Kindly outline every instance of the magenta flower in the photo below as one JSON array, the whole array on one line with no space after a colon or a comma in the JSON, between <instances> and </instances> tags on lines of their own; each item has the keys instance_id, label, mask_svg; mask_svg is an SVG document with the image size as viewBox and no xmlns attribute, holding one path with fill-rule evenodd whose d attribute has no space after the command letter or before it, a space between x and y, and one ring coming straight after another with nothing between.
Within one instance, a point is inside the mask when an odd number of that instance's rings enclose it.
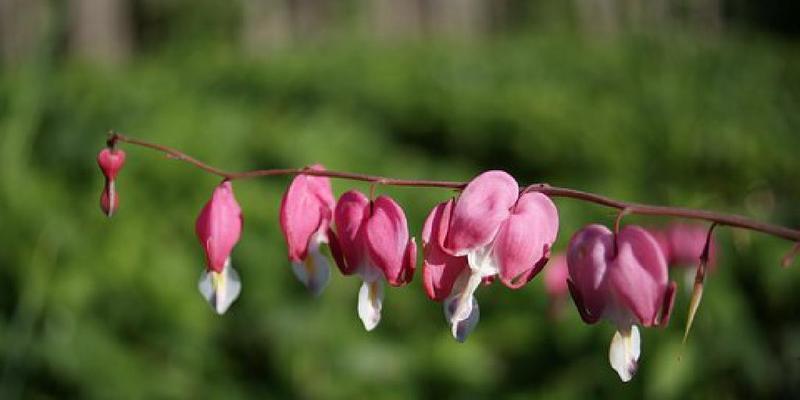
<instances>
[{"instance_id":1,"label":"magenta flower","mask_svg":"<svg viewBox=\"0 0 800 400\"><path fill-rule=\"evenodd\" d=\"M238 274L231 264L230 254L240 237L243 221L241 210L234 196L231 182L226 180L215 188L210 199L201 210L196 222L196 234L204 250L206 259L206 268L199 281L198 288L203 296L218 314L223 314L236 299L241 291L241 282Z\"/></svg>"},{"instance_id":2,"label":"magenta flower","mask_svg":"<svg viewBox=\"0 0 800 400\"><path fill-rule=\"evenodd\" d=\"M360 192L352 190L342 195L336 205L334 217L338 237L331 232L331 248L335 261L344 275L358 274L363 282L359 292L358 314L368 332L375 328L380 321L384 295L383 284L384 280L393 286L403 286L412 280L415 268L417 248L414 239L410 238L405 214L398 204L389 197L381 196L372 202Z\"/></svg>"},{"instance_id":3,"label":"magenta flower","mask_svg":"<svg viewBox=\"0 0 800 400\"><path fill-rule=\"evenodd\" d=\"M570 242L567 256L569 275L568 286L581 317L586 323L593 324L603 318L616 325L617 331L612 340L609 353L610 364L624 382L629 381L636 372L640 355L640 336L637 326L665 326L668 322L674 299L675 283L669 281L666 261L656 240L645 229L635 226L624 227L617 236L604 226L594 224L584 228L573 236Z\"/></svg>"},{"instance_id":4,"label":"magenta flower","mask_svg":"<svg viewBox=\"0 0 800 400\"><path fill-rule=\"evenodd\" d=\"M124 151L120 149L103 148L99 153L97 157L97 162L105 178L105 184L101 195L100 204L102 210L109 218L114 214L119 205L119 198L116 191L116 176L124 164L126 155Z\"/></svg>"},{"instance_id":5,"label":"magenta flower","mask_svg":"<svg viewBox=\"0 0 800 400\"><path fill-rule=\"evenodd\" d=\"M519 194L519 187L514 178L502 171L488 171L479 175L468 184L458 199L440 204L432 210L423 228L424 260L424 278L426 291L431 299L444 302L445 316L451 326L453 337L463 342L479 321L479 310L474 294L481 282L489 282L497 276L507 286L513 289L520 288L534 277L543 267L550 255L550 249L557 236L558 226L558 214L555 206L547 196L534 192Z\"/></svg>"},{"instance_id":6,"label":"magenta flower","mask_svg":"<svg viewBox=\"0 0 800 400\"><path fill-rule=\"evenodd\" d=\"M332 220L335 203L329 178L304 175L299 175L294 178L283 197L280 208L280 226L287 243L289 260L292 265L295 276L305 285L308 290L316 296L320 294L327 284L330 277L330 269L328 259L320 252L320 245L329 243L328 230ZM310 169L321 171L325 169L320 165L314 165Z\"/></svg>"}]
</instances>

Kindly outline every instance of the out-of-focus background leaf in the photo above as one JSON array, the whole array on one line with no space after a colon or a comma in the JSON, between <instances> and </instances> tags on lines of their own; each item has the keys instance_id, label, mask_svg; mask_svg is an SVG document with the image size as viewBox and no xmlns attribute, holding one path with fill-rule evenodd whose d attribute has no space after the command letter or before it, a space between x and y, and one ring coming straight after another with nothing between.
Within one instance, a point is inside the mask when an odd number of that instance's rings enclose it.
<instances>
[{"instance_id":1,"label":"out-of-focus background leaf","mask_svg":"<svg viewBox=\"0 0 800 400\"><path fill-rule=\"evenodd\" d=\"M741 213L788 226L800 226L800 56L797 3L789 1L701 0L692 1L554 0L281 1L143 0L0 0L0 338L0 398L484 398L573 398L798 397L800 387L800 272L778 268L789 243L754 233L719 229L720 266L710 278L690 342L680 345L689 294L680 270L674 274L681 286L671 327L644 330L640 372L630 384L622 384L608 365L607 349L613 330L608 324L582 325L569 298L555 319L539 278L517 292L496 284L478 291L483 321L464 345L451 339L439 305L426 299L419 278L406 288L388 289L381 326L366 334L355 312L358 280L335 275L321 298L311 299L291 274L277 222L278 204L288 178L236 182L236 193L246 217L244 234L232 257L245 282L241 297L224 318L214 315L195 290L203 259L193 231L194 218L218 179L143 149L127 147L128 162L118 181L122 208L108 221L97 208L102 179L94 160L109 128L178 148L213 164L231 170L325 164L328 168L412 178L464 180L487 168L507 169L522 182L543 182L589 190L624 199ZM444 190L378 188L403 204L416 237L429 208L452 194ZM613 221L614 212L568 200L557 200L562 219L557 251L583 223ZM364 184L335 181L337 195L352 187L368 190ZM658 226L665 219L630 217L624 221Z\"/></svg>"}]
</instances>

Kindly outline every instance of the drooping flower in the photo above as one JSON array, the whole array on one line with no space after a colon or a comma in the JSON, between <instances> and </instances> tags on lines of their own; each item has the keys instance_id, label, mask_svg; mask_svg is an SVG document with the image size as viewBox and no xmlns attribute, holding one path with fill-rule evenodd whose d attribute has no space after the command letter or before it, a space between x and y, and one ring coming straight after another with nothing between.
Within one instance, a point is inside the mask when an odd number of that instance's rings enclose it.
<instances>
[{"instance_id":1,"label":"drooping flower","mask_svg":"<svg viewBox=\"0 0 800 400\"><path fill-rule=\"evenodd\" d=\"M549 298L548 311L548 317L555 319L560 318L563 314L569 292L567 283L568 275L568 270L566 256L562 253L556 253L550 260L543 272L544 288Z\"/></svg>"},{"instance_id":2,"label":"drooping flower","mask_svg":"<svg viewBox=\"0 0 800 400\"><path fill-rule=\"evenodd\" d=\"M534 277L548 260L551 247L556 238L558 229L558 214L555 206L547 196L536 192L519 193L519 187L514 178L502 171L487 171L474 178L465 188L459 198L437 205L428 216L423 230L424 258L424 278L426 291L431 299L444 302L445 315L455 339L463 342L479 321L479 310L474 293L481 282L487 283L497 277L507 286L513 289L520 288Z\"/></svg>"},{"instance_id":3,"label":"drooping flower","mask_svg":"<svg viewBox=\"0 0 800 400\"><path fill-rule=\"evenodd\" d=\"M568 271L566 256L560 252L553 257L544 271L544 279L545 289L548 295L553 299L559 299L568 294L568 285L567 287Z\"/></svg>"},{"instance_id":4,"label":"drooping flower","mask_svg":"<svg viewBox=\"0 0 800 400\"><path fill-rule=\"evenodd\" d=\"M590 325L604 319L615 325L617 330L612 340L609 353L611 366L625 383L629 381L636 372L640 355L640 336L637 324L644 327L665 326L668 322L674 299L675 283L669 281L666 261L656 240L645 229L635 226L627 226L616 235L603 225L592 224L582 229L573 236L569 244L567 258L569 274L568 287L582 319Z\"/></svg>"},{"instance_id":5,"label":"drooping flower","mask_svg":"<svg viewBox=\"0 0 800 400\"><path fill-rule=\"evenodd\" d=\"M708 228L701 225L684 223L673 223L662 229L653 229L649 230L659 244L669 267L678 270L682 270L684 283L687 290L692 287L696 276L697 268L700 263L706 240L708 236ZM705 266L708 272L714 271L717 264L717 247L712 235L709 245L709 251Z\"/></svg>"},{"instance_id":6,"label":"drooping flower","mask_svg":"<svg viewBox=\"0 0 800 400\"><path fill-rule=\"evenodd\" d=\"M678 223L672 223L662 230L652 229L648 231L655 237L662 249L668 264L675 267L695 267L699 262L704 248L708 233L708 227L696 224ZM716 263L716 243L712 240L710 244L708 266L712 269Z\"/></svg>"},{"instance_id":7,"label":"drooping flower","mask_svg":"<svg viewBox=\"0 0 800 400\"><path fill-rule=\"evenodd\" d=\"M217 186L214 190L211 198L202 209L196 221L196 233L205 253L206 266L198 284L200 292L218 314L223 314L238 297L241 290L241 281L237 272L231 264L230 254L240 237L243 223L243 219L240 207L234 196L231 182L226 180Z\"/></svg>"},{"instance_id":8,"label":"drooping flower","mask_svg":"<svg viewBox=\"0 0 800 400\"><path fill-rule=\"evenodd\" d=\"M97 162L105 178L104 188L101 195L100 204L102 210L109 218L114 214L119 205L119 199L116 189L116 176L124 165L126 155L123 150L114 148L103 148L99 153L97 157Z\"/></svg>"},{"instance_id":9,"label":"drooping flower","mask_svg":"<svg viewBox=\"0 0 800 400\"><path fill-rule=\"evenodd\" d=\"M291 264L295 275L314 296L319 295L328 283L330 276L330 268L327 258L321 252L320 246L329 242L328 231L332 220L335 203L329 178L306 175L298 175L292 181L283 197L280 208L280 226L287 243L289 260ZM325 169L320 165L314 165L309 169L320 171Z\"/></svg>"},{"instance_id":10,"label":"drooping flower","mask_svg":"<svg viewBox=\"0 0 800 400\"><path fill-rule=\"evenodd\" d=\"M336 233L330 232L331 250L338 267L344 275L358 274L363 282L359 291L358 314L366 330L370 331L376 327L380 321L384 293L383 284L384 280L393 286L403 286L412 280L415 267L417 250L415 241L409 234L406 217L401 207L392 199L386 196L380 196L372 202L359 191L352 190L343 194L338 200L334 213Z\"/></svg>"}]
</instances>

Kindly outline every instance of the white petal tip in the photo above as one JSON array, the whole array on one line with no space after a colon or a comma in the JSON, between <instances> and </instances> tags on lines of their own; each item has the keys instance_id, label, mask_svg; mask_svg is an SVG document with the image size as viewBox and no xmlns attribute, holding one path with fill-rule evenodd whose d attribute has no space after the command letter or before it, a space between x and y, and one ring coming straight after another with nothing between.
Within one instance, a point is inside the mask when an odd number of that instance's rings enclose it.
<instances>
[{"instance_id":1,"label":"white petal tip","mask_svg":"<svg viewBox=\"0 0 800 400\"><path fill-rule=\"evenodd\" d=\"M375 329L379 323L380 321L380 317L378 317L378 318L370 320L362 319L362 322L366 331L369 332Z\"/></svg>"},{"instance_id":2,"label":"white petal tip","mask_svg":"<svg viewBox=\"0 0 800 400\"><path fill-rule=\"evenodd\" d=\"M381 317L382 302L384 295L382 281L375 281L373 282L364 282L359 290L358 315L367 331L372 331L379 324Z\"/></svg>"},{"instance_id":3,"label":"white petal tip","mask_svg":"<svg viewBox=\"0 0 800 400\"><path fill-rule=\"evenodd\" d=\"M640 355L640 334L637 326L634 325L628 330L617 331L612 339L609 351L609 360L612 367L618 374L622 382L629 382L635 374L638 368L638 362Z\"/></svg>"},{"instance_id":4,"label":"white petal tip","mask_svg":"<svg viewBox=\"0 0 800 400\"><path fill-rule=\"evenodd\" d=\"M321 253L317 252L310 252L307 258L301 262L292 262L292 270L297 278L308 290L312 295L316 297L320 296L330 280L330 267L326 258Z\"/></svg>"},{"instance_id":5,"label":"white petal tip","mask_svg":"<svg viewBox=\"0 0 800 400\"><path fill-rule=\"evenodd\" d=\"M453 313L458 304L457 298L447 299L444 304L445 316L451 326L451 333L455 340L461 343L465 342L467 338L475 329L480 319L480 312L478 303L474 296L470 296L470 312L466 319L458 319Z\"/></svg>"},{"instance_id":6,"label":"white petal tip","mask_svg":"<svg viewBox=\"0 0 800 400\"><path fill-rule=\"evenodd\" d=\"M238 297L241 291L241 281L239 275L231 265L227 263L222 272L218 273L211 271L204 271L198 283L198 288L200 292L215 312L219 315L224 314Z\"/></svg>"}]
</instances>

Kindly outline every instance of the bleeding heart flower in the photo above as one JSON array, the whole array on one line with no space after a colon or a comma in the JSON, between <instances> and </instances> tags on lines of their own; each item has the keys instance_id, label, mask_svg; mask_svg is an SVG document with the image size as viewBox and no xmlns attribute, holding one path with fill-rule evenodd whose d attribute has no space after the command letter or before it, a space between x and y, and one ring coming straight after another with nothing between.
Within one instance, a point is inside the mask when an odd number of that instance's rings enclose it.
<instances>
[{"instance_id":1,"label":"bleeding heart flower","mask_svg":"<svg viewBox=\"0 0 800 400\"><path fill-rule=\"evenodd\" d=\"M685 286L689 291L693 285L696 273L708 234L708 228L701 225L681 223L672 223L662 230L654 229L649 230L660 246L670 268L681 269L683 271ZM715 270L717 261L717 246L712 236L706 267L709 272Z\"/></svg>"},{"instance_id":2,"label":"bleeding heart flower","mask_svg":"<svg viewBox=\"0 0 800 400\"><path fill-rule=\"evenodd\" d=\"M198 286L201 293L218 314L223 314L236 299L239 295L241 290L241 282L238 274L231 264L230 254L240 237L243 221L241 210L234 196L231 182L226 180L215 188L210 199L201 210L196 222L196 234L204 250L206 259L206 267L200 279Z\"/></svg>"},{"instance_id":3,"label":"bleeding heart flower","mask_svg":"<svg viewBox=\"0 0 800 400\"><path fill-rule=\"evenodd\" d=\"M558 214L555 206L547 196L537 192L519 193L519 187L514 178L502 171L488 171L479 175L467 185L459 198L437 205L428 216L423 230L425 287L429 297L437 301L444 301L445 315L451 326L452 333L456 340L463 342L478 322L479 314L474 293L481 282L490 283L497 275L506 286L515 289L520 288L534 277L546 263L558 230Z\"/></svg>"},{"instance_id":4,"label":"bleeding heart flower","mask_svg":"<svg viewBox=\"0 0 800 400\"><path fill-rule=\"evenodd\" d=\"M558 253L553 256L544 270L544 286L549 298L548 309L548 316L553 319L557 319L563 316L565 306L567 302L568 292L568 287L567 283L568 275L568 270L566 256L562 253Z\"/></svg>"},{"instance_id":5,"label":"bleeding heart flower","mask_svg":"<svg viewBox=\"0 0 800 400\"><path fill-rule=\"evenodd\" d=\"M666 261L656 240L645 229L635 226L626 226L617 236L604 226L594 224L584 228L573 236L569 245L567 257L569 274L568 287L581 316L586 323L593 324L604 318L615 325L617 329L610 346L609 357L611 365L625 383L629 381L636 372L640 355L640 337L637 325L649 326L665 326L668 322L674 299L675 283L669 281Z\"/></svg>"},{"instance_id":6,"label":"bleeding heart flower","mask_svg":"<svg viewBox=\"0 0 800 400\"><path fill-rule=\"evenodd\" d=\"M700 225L677 223L672 223L662 232L668 246L667 259L669 265L676 266L687 266L696 267L700 260L705 244L708 233L708 228ZM716 263L716 245L712 238L709 249L709 254L708 267L713 268Z\"/></svg>"},{"instance_id":7,"label":"bleeding heart flower","mask_svg":"<svg viewBox=\"0 0 800 400\"><path fill-rule=\"evenodd\" d=\"M569 275L566 257L563 253L554 255L544 271L544 279L545 289L547 293L553 300L560 299L568 294L567 280Z\"/></svg>"},{"instance_id":8,"label":"bleeding heart flower","mask_svg":"<svg viewBox=\"0 0 800 400\"><path fill-rule=\"evenodd\" d=\"M103 212L109 217L113 215L118 207L119 203L119 199L116 190L116 176L125 163L125 152L120 149L103 148L99 153L97 157L98 164L105 178L105 185L100 200L100 205Z\"/></svg>"},{"instance_id":9,"label":"bleeding heart flower","mask_svg":"<svg viewBox=\"0 0 800 400\"><path fill-rule=\"evenodd\" d=\"M327 284L330 277L330 269L328 259L320 252L320 246L329 242L328 233L335 203L329 178L306 175L298 175L292 181L283 197L280 208L280 225L287 243L289 259L296 277L305 285L308 290L316 296L320 294ZM310 166L311 170L322 171L325 169L320 165Z\"/></svg>"},{"instance_id":10,"label":"bleeding heart flower","mask_svg":"<svg viewBox=\"0 0 800 400\"><path fill-rule=\"evenodd\" d=\"M414 239L410 238L404 212L394 200L385 196L381 196L371 203L363 193L353 190L342 195L336 205L334 216L337 235L330 231L332 255L344 275L358 274L363 282L359 292L358 314L368 332L375 328L380 321L384 295L383 279L393 286L402 286L412 281L416 260L416 245Z\"/></svg>"}]
</instances>

